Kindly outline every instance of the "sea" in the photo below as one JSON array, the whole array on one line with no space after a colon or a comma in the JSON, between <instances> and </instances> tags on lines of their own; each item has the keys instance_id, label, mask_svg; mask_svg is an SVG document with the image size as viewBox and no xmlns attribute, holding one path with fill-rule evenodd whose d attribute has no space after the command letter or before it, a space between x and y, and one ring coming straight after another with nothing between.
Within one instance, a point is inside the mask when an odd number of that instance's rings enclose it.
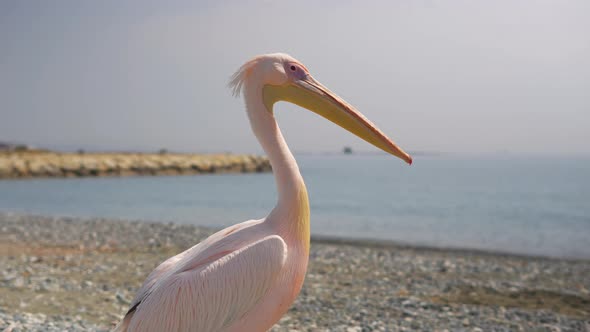
<instances>
[{"instance_id":1,"label":"sea","mask_svg":"<svg viewBox=\"0 0 590 332\"><path fill-rule=\"evenodd\" d=\"M308 188L311 205L311 222L312 236L344 239L390 241L403 245L466 249L563 258L590 259L590 157L564 157L496 155L491 156L432 155L415 157L413 166L409 166L397 159L383 154L321 155L300 154L296 156ZM0 181L0 211L60 216L95 217L182 223L221 228L246 220L264 218L276 203L276 190L272 173L142 177L43 179L10 180Z\"/></svg>"}]
</instances>

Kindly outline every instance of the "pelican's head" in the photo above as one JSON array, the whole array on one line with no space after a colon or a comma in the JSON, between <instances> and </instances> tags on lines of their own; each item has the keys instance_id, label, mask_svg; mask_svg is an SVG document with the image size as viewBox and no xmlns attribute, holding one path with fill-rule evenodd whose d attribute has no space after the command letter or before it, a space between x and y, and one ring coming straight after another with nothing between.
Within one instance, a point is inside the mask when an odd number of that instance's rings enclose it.
<instances>
[{"instance_id":1,"label":"pelican's head","mask_svg":"<svg viewBox=\"0 0 590 332\"><path fill-rule=\"evenodd\" d=\"M331 121L375 146L411 164L413 159L399 147L372 123L352 106L324 86L312 77L308 70L301 62L286 54L277 53L258 56L247 62L234 75L230 84L234 90L234 94L238 95L245 81L250 77L255 77L258 85L262 87L262 98L267 110L272 113L274 103L281 101L290 102L312 111Z\"/></svg>"}]
</instances>

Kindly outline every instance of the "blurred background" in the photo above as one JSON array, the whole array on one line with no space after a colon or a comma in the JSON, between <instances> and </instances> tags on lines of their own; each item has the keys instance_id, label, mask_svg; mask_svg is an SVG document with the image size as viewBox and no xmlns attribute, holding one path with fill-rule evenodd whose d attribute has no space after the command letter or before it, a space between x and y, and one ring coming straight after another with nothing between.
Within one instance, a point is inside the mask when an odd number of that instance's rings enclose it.
<instances>
[{"instance_id":1,"label":"blurred background","mask_svg":"<svg viewBox=\"0 0 590 332\"><path fill-rule=\"evenodd\" d=\"M280 103L274 112L308 184L312 203L312 233L316 235L376 239L432 246L471 248L562 257L590 257L590 98L590 40L589 1L302 1L177 1L164 3L156 1L46 2L2 1L0 7L0 142L23 144L59 151L153 151L263 153L250 130L242 101L232 97L226 83L235 70L253 55L283 51L302 61L317 79L354 105L416 159L412 168L384 155L356 137L296 106ZM16 180L0 182L0 210L56 215L97 216L189 223L220 228L252 217L261 218L273 207L275 194L271 174L168 177Z\"/></svg>"}]
</instances>

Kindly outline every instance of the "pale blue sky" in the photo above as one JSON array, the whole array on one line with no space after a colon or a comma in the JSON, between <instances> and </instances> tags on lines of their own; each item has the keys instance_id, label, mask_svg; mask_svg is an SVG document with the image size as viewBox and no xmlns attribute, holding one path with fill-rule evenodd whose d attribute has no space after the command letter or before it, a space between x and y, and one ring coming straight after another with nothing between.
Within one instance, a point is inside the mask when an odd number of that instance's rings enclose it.
<instances>
[{"instance_id":1,"label":"pale blue sky","mask_svg":"<svg viewBox=\"0 0 590 332\"><path fill-rule=\"evenodd\" d=\"M315 77L355 106L407 150L479 153L590 154L590 1L501 1L321 1L38 1L0 1L0 139L60 148L170 150L256 152L260 150L250 130L241 100L232 98L226 86L229 77L245 60L257 54L282 51L303 61ZM286 104L279 104L275 112L289 144L294 151L340 151L344 145L371 152L373 147L312 113Z\"/></svg>"}]
</instances>

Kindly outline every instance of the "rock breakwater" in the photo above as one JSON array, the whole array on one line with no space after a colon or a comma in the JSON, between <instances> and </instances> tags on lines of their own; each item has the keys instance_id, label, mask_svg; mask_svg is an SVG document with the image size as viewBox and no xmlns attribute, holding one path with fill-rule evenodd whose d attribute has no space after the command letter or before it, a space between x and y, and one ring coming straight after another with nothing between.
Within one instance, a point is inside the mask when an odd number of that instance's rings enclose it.
<instances>
[{"instance_id":1,"label":"rock breakwater","mask_svg":"<svg viewBox=\"0 0 590 332\"><path fill-rule=\"evenodd\" d=\"M215 154L148 153L64 153L40 151L9 152L0 152L0 179L50 177L87 177L110 176L163 175L197 174L206 173L236 173L267 172L271 170L270 164L267 158L253 155Z\"/></svg>"}]
</instances>

